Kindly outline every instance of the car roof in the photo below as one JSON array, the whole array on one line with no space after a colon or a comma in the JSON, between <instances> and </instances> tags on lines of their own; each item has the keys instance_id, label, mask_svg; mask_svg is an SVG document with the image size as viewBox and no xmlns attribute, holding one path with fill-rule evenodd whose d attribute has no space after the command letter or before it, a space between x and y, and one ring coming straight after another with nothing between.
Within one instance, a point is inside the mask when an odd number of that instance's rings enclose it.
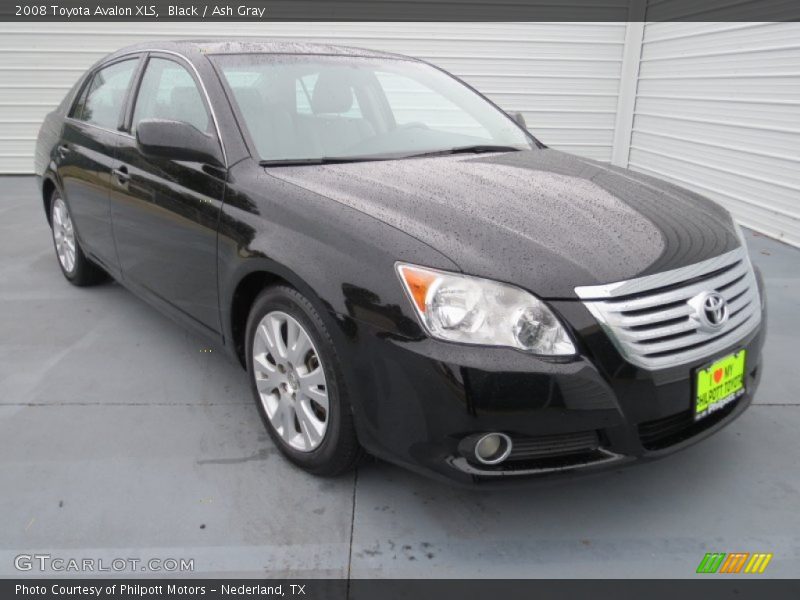
<instances>
[{"instance_id":1,"label":"car roof","mask_svg":"<svg viewBox=\"0 0 800 600\"><path fill-rule=\"evenodd\" d=\"M195 59L202 55L215 54L255 54L259 53L349 56L411 60L417 60L403 55L355 47L327 44L311 43L299 40L275 39L215 39L199 39L159 41L144 42L122 48L108 56L103 61L122 55L140 51L159 51L176 52L190 59Z\"/></svg>"}]
</instances>

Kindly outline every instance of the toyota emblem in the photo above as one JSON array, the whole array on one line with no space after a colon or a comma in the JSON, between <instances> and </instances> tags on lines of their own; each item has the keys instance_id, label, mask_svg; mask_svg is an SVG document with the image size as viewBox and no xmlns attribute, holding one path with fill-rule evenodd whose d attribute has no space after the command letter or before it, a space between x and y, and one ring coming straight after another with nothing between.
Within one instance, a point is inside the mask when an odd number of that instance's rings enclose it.
<instances>
[{"instance_id":1,"label":"toyota emblem","mask_svg":"<svg viewBox=\"0 0 800 600\"><path fill-rule=\"evenodd\" d=\"M695 310L694 319L702 329L709 330L716 330L723 326L729 317L729 308L726 299L719 293L715 291L707 291L699 294L690 300L689 303Z\"/></svg>"}]
</instances>

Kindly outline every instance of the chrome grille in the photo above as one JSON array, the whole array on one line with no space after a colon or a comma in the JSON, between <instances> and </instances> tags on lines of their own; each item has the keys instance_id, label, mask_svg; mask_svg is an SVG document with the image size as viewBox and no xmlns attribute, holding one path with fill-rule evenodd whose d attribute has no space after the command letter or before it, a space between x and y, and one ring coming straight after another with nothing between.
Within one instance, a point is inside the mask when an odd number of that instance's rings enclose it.
<instances>
[{"instance_id":1,"label":"chrome grille","mask_svg":"<svg viewBox=\"0 0 800 600\"><path fill-rule=\"evenodd\" d=\"M657 369L683 364L707 357L737 341L755 329L761 321L761 306L755 275L745 248L740 248L723 255L686 267L628 281L596 286L584 286L575 288L576 293L607 333L621 354L631 363L649 369ZM702 293L716 291L724 297L728 305L729 317L717 330L704 325L690 301Z\"/></svg>"}]
</instances>

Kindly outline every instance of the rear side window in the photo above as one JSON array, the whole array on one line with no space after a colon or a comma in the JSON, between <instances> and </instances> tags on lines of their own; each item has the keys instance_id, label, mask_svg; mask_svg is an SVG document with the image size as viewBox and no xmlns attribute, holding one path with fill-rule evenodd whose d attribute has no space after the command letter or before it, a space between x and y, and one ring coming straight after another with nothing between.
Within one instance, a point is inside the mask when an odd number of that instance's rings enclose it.
<instances>
[{"instance_id":1,"label":"rear side window","mask_svg":"<svg viewBox=\"0 0 800 600\"><path fill-rule=\"evenodd\" d=\"M116 130L119 124L126 94L138 62L137 58L115 63L96 72L80 97L72 112L72 117L89 123L109 129Z\"/></svg>"},{"instance_id":2,"label":"rear side window","mask_svg":"<svg viewBox=\"0 0 800 600\"><path fill-rule=\"evenodd\" d=\"M154 118L187 122L203 132L209 132L211 122L199 88L186 68L169 59L151 58L148 62L139 90L135 106L132 125L134 131L141 120Z\"/></svg>"}]
</instances>

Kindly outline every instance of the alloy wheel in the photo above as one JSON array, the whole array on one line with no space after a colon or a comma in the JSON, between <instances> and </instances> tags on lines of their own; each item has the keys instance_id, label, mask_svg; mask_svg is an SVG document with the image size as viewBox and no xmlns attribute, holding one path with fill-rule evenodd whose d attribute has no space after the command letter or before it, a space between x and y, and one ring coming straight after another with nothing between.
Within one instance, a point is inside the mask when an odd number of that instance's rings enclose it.
<instances>
[{"instance_id":1,"label":"alloy wheel","mask_svg":"<svg viewBox=\"0 0 800 600\"><path fill-rule=\"evenodd\" d=\"M52 229L57 255L61 265L67 273L72 273L75 267L76 247L74 230L70 215L66 205L61 198L56 198L53 204L52 215Z\"/></svg>"},{"instance_id":2,"label":"alloy wheel","mask_svg":"<svg viewBox=\"0 0 800 600\"><path fill-rule=\"evenodd\" d=\"M253 344L253 368L257 392L271 425L287 445L300 452L310 452L318 448L324 439L329 419L329 405L328 388L321 358L305 328L293 317L281 311L274 311L265 315L256 328Z\"/></svg>"}]
</instances>

